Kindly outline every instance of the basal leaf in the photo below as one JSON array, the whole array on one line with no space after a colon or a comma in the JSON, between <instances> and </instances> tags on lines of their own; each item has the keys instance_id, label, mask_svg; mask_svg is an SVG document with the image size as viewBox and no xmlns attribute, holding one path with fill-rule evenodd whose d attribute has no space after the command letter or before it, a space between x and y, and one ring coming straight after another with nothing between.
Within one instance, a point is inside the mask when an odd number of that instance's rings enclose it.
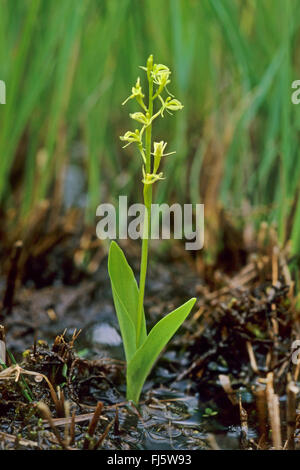
<instances>
[{"instance_id":1,"label":"basal leaf","mask_svg":"<svg viewBox=\"0 0 300 470\"><path fill-rule=\"evenodd\" d=\"M187 317L195 303L196 299L193 298L160 320L152 329L145 341L135 353L129 363L127 369L127 398L135 403L138 403L140 394L144 383L154 364L154 363L163 349L174 334Z\"/></svg>"},{"instance_id":2,"label":"basal leaf","mask_svg":"<svg viewBox=\"0 0 300 470\"><path fill-rule=\"evenodd\" d=\"M112 282L112 290L115 308L121 332L126 359L127 363L131 359L134 354L136 350L136 330L131 318L126 308L122 302L117 292L114 288Z\"/></svg>"},{"instance_id":3,"label":"basal leaf","mask_svg":"<svg viewBox=\"0 0 300 470\"><path fill-rule=\"evenodd\" d=\"M112 287L114 302L123 340L127 363L129 361L136 350L136 327L137 321L138 299L139 293L137 284L132 270L128 264L124 254L120 247L113 241L110 246L108 262L108 268ZM146 332L145 318L143 312L142 328L140 342L140 346L145 340L147 335Z\"/></svg>"}]
</instances>

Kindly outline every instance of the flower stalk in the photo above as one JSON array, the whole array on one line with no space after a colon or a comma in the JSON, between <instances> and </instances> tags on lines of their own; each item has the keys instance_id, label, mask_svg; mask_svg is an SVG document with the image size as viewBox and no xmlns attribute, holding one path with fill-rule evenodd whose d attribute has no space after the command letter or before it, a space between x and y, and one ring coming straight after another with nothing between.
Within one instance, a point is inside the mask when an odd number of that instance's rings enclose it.
<instances>
[{"instance_id":1,"label":"flower stalk","mask_svg":"<svg viewBox=\"0 0 300 470\"><path fill-rule=\"evenodd\" d=\"M140 269L139 297L137 319L137 332L136 343L138 346L140 339L141 328L142 322L145 287L147 270L149 245L151 216L152 192L152 184L144 184L143 192L144 204L146 209L144 221L144 229L142 244L142 249ZM152 129L152 121L146 129L146 174L151 174L151 151ZM153 80L150 75L149 82L149 99L148 114L151 121L153 113Z\"/></svg>"},{"instance_id":2,"label":"flower stalk","mask_svg":"<svg viewBox=\"0 0 300 470\"><path fill-rule=\"evenodd\" d=\"M167 86L170 82L169 78L171 73L168 67L162 64L154 64L152 54L148 59L146 67L140 67L147 72L148 86L148 106L145 105L144 100L145 96L141 88L140 78L138 78L136 84L132 89L132 94L122 103L125 104L130 100L135 99L144 112L137 112L130 114L131 118L143 125L142 129L134 132L129 131L119 138L126 143L124 147L126 147L135 141L137 145L143 160L143 195L145 210L140 271L139 292L137 318L136 341L136 347L140 344L143 315L143 308L148 260L149 242L151 227L152 186L156 181L163 179L163 173L158 173L162 157L173 153L164 154L164 150L167 144L163 142L154 142L154 150L152 153L152 125L156 118L160 117L164 117L164 111L170 112L179 110L183 108L182 104L168 92ZM159 97L160 106L159 110L154 114L154 102ZM168 95L164 100L161 95L165 90ZM143 138L145 134L145 150L143 144ZM155 158L152 166L151 156Z\"/></svg>"}]
</instances>

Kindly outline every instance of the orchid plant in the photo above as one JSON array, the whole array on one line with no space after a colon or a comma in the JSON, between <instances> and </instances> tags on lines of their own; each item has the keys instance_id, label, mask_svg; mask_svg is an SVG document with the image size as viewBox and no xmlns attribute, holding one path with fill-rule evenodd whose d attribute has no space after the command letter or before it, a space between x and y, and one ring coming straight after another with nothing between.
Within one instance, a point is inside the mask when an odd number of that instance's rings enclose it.
<instances>
[{"instance_id":1,"label":"orchid plant","mask_svg":"<svg viewBox=\"0 0 300 470\"><path fill-rule=\"evenodd\" d=\"M163 141L154 142L152 148L152 125L157 118L164 117L164 113L181 110L183 106L168 90L171 72L169 68L162 64L155 64L151 54L145 67L140 67L146 72L148 83L148 99L147 106L139 77L129 97L123 102L123 106L130 100L135 100L142 110L129 115L133 120L141 124L141 128L134 131L128 131L120 139L125 143L124 148L133 143L137 145L142 161L142 172L143 194L145 210L139 284L138 286L132 270L128 264L121 248L113 241L110 246L108 264L114 302L124 346L127 365L127 399L138 404L143 385L160 353L184 321L190 312L197 299L193 298L158 321L148 334L147 331L144 310L144 299L148 258L153 184L164 178L160 168L162 158L175 152L165 153L167 143ZM157 102L159 106L157 112L155 109Z\"/></svg>"}]
</instances>

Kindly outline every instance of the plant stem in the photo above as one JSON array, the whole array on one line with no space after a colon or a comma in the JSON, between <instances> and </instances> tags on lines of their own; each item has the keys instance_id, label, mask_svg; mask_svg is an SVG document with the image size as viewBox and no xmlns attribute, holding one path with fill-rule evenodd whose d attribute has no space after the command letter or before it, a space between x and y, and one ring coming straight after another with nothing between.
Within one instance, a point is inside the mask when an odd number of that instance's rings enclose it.
<instances>
[{"instance_id":1,"label":"plant stem","mask_svg":"<svg viewBox=\"0 0 300 470\"><path fill-rule=\"evenodd\" d=\"M137 324L136 341L136 346L139 347L143 314L144 295L146 278L148 257L148 248L150 235L150 231L152 195L152 184L145 184L143 194L146 211L144 219L144 229L142 245L142 251L140 269L139 297L138 302ZM146 128L146 173L151 173L151 151L152 129L152 123ZM149 105L148 110L150 119L152 118L153 112L153 80L150 76L149 81Z\"/></svg>"}]
</instances>

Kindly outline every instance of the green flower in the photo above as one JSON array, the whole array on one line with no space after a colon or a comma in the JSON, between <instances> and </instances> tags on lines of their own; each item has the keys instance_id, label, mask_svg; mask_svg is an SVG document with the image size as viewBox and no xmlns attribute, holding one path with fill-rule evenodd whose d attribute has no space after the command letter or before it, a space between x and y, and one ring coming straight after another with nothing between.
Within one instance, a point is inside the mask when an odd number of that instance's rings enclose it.
<instances>
[{"instance_id":1,"label":"green flower","mask_svg":"<svg viewBox=\"0 0 300 470\"><path fill-rule=\"evenodd\" d=\"M155 175L156 174L160 164L161 159L164 155L165 156L171 155L177 152L164 153L164 151L167 145L167 142L161 141L159 142L154 142L154 151L152 154L154 157L154 167L153 171Z\"/></svg>"},{"instance_id":2,"label":"green flower","mask_svg":"<svg viewBox=\"0 0 300 470\"><path fill-rule=\"evenodd\" d=\"M168 96L164 102L163 98L160 96L158 96L162 104L162 107L160 111L163 118L163 116L164 110L167 109L171 115L170 110L175 111L183 109L183 107L182 103L178 100L169 96Z\"/></svg>"},{"instance_id":3,"label":"green flower","mask_svg":"<svg viewBox=\"0 0 300 470\"><path fill-rule=\"evenodd\" d=\"M122 147L125 148L131 144L131 143L136 142L139 144L141 144L141 134L139 130L137 129L134 131L136 132L128 131L123 135L125 136L120 136L120 140L128 142L127 144Z\"/></svg>"},{"instance_id":4,"label":"green flower","mask_svg":"<svg viewBox=\"0 0 300 470\"><path fill-rule=\"evenodd\" d=\"M136 112L131 114L130 113L130 117L135 120L141 123L145 126L148 126L150 122L150 121L149 117L141 112Z\"/></svg>"},{"instance_id":5,"label":"green flower","mask_svg":"<svg viewBox=\"0 0 300 470\"><path fill-rule=\"evenodd\" d=\"M146 110L146 107L143 101L144 96L146 96L142 93L142 89L140 83L140 77L138 77L137 80L136 84L133 88L132 86L132 94L121 104L124 105L130 100L136 98L139 104Z\"/></svg>"},{"instance_id":6,"label":"green flower","mask_svg":"<svg viewBox=\"0 0 300 470\"><path fill-rule=\"evenodd\" d=\"M143 178L142 181L144 185L149 185L153 184L157 181L159 180L163 180L163 174L162 172L158 174L152 173L153 174L147 173L145 171L143 166L142 170L143 174Z\"/></svg>"},{"instance_id":7,"label":"green flower","mask_svg":"<svg viewBox=\"0 0 300 470\"><path fill-rule=\"evenodd\" d=\"M166 66L162 64L154 64L153 66L153 56L150 56L147 62L147 67L141 66L139 67L142 69L146 71L147 72L148 78L152 78L154 84L158 85L158 88L153 98L155 99L163 90L170 82L169 77L171 73L170 69Z\"/></svg>"},{"instance_id":8,"label":"green flower","mask_svg":"<svg viewBox=\"0 0 300 470\"><path fill-rule=\"evenodd\" d=\"M184 108L183 107L182 103L178 100L174 98L169 100L167 97L166 104L166 109L168 109L174 111L180 110Z\"/></svg>"},{"instance_id":9,"label":"green flower","mask_svg":"<svg viewBox=\"0 0 300 470\"><path fill-rule=\"evenodd\" d=\"M164 86L169 83L170 83L169 77L171 73L170 69L166 66L162 64L154 64L153 69L151 75L155 84L160 85L164 84Z\"/></svg>"}]
</instances>

